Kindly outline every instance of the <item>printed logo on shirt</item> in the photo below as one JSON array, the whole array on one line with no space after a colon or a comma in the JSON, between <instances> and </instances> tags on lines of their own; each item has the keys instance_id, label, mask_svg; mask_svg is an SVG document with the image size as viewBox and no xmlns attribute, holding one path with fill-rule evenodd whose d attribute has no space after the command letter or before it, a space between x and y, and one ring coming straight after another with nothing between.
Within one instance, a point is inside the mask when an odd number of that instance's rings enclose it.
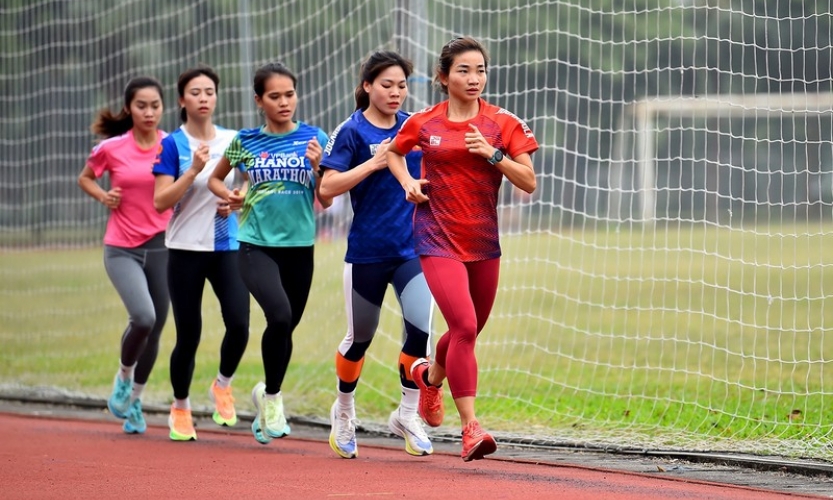
<instances>
[{"instance_id":1,"label":"printed logo on shirt","mask_svg":"<svg viewBox=\"0 0 833 500\"><path fill-rule=\"evenodd\" d=\"M430 146L440 146L441 142L441 137L439 136L432 136L434 135L430 136L429 141Z\"/></svg>"},{"instance_id":2,"label":"printed logo on shirt","mask_svg":"<svg viewBox=\"0 0 833 500\"><path fill-rule=\"evenodd\" d=\"M307 141L300 140L294 140L292 144L293 146L306 145L307 143Z\"/></svg>"},{"instance_id":3,"label":"printed logo on shirt","mask_svg":"<svg viewBox=\"0 0 833 500\"><path fill-rule=\"evenodd\" d=\"M498 110L497 114L503 114L509 116L517 121L521 126L523 132L527 138L534 138L533 134L531 130L525 122L524 120L523 120L513 113L505 109L502 108Z\"/></svg>"},{"instance_id":4,"label":"printed logo on shirt","mask_svg":"<svg viewBox=\"0 0 833 500\"><path fill-rule=\"evenodd\" d=\"M310 179L311 169L307 166L305 158L294 153L289 154L281 153L270 154L262 151L259 158L255 159L253 163L247 170L250 183L254 186L262 183L273 182L290 182L299 183L308 189L310 186Z\"/></svg>"}]
</instances>

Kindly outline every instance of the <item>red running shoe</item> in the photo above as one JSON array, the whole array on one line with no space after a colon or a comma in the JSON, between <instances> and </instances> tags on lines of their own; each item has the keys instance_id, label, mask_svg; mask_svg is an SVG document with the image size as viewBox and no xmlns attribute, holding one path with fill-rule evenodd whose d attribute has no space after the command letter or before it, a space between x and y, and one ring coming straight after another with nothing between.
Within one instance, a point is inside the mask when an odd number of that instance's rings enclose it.
<instances>
[{"instance_id":1,"label":"red running shoe","mask_svg":"<svg viewBox=\"0 0 833 500\"><path fill-rule=\"evenodd\" d=\"M425 384L424 373L429 369L429 362L423 358L418 358L412 365L410 369L412 377L414 381L419 389L419 395L418 412L420 416L426 424L432 427L440 427L444 418L444 411L442 387Z\"/></svg>"},{"instance_id":2,"label":"red running shoe","mask_svg":"<svg viewBox=\"0 0 833 500\"><path fill-rule=\"evenodd\" d=\"M461 456L464 461L469 461L483 459L485 455L493 454L497 448L497 444L493 437L482 429L476 420L471 422L462 430L462 451Z\"/></svg>"}]
</instances>

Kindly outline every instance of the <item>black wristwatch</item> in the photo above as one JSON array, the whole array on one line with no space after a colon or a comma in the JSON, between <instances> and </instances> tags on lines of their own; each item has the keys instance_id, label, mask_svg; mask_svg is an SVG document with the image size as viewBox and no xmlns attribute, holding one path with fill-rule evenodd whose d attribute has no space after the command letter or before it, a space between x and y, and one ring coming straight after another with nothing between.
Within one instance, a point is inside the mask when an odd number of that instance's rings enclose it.
<instances>
[{"instance_id":1,"label":"black wristwatch","mask_svg":"<svg viewBox=\"0 0 833 500\"><path fill-rule=\"evenodd\" d=\"M498 163L503 160L504 156L501 150L497 149L496 149L492 157L487 160L491 165L494 165Z\"/></svg>"}]
</instances>

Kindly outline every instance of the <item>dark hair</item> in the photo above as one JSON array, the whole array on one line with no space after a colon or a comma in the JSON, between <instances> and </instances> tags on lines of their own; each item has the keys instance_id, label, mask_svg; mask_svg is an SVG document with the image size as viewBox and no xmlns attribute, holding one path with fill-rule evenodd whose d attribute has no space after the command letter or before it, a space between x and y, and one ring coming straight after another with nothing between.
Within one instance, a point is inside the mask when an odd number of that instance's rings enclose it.
<instances>
[{"instance_id":1,"label":"dark hair","mask_svg":"<svg viewBox=\"0 0 833 500\"><path fill-rule=\"evenodd\" d=\"M146 76L134 77L129 81L124 91L124 105L118 114L114 114L108 109L103 109L98 112L90 128L93 133L108 138L119 136L129 131L133 126L133 119L129 112L130 106L138 91L147 88L154 88L158 91L160 98L164 102L163 90L160 82L154 78Z\"/></svg>"},{"instance_id":2,"label":"dark hair","mask_svg":"<svg viewBox=\"0 0 833 500\"><path fill-rule=\"evenodd\" d=\"M297 87L297 78L287 67L280 63L275 62L271 63L267 63L256 70L253 80L253 85L254 91L257 96L262 98L265 88L266 81L272 76L276 74L285 76L291 79L293 83L293 87Z\"/></svg>"},{"instance_id":3,"label":"dark hair","mask_svg":"<svg viewBox=\"0 0 833 500\"><path fill-rule=\"evenodd\" d=\"M413 71L413 63L397 53L392 51L376 51L367 58L360 68L360 81L354 92L356 105L356 110L366 110L370 104L369 94L364 89L364 83L368 83L372 84L379 75L385 70L391 67L397 66L401 67L407 79Z\"/></svg>"},{"instance_id":4,"label":"dark hair","mask_svg":"<svg viewBox=\"0 0 833 500\"><path fill-rule=\"evenodd\" d=\"M434 86L438 88L442 93L448 94L448 87L440 82L440 75L448 77L454 60L460 54L471 51L479 51L483 56L486 67L488 69L489 58L488 54L484 46L474 38L466 36L467 37L457 37L451 40L443 46L435 70L433 81Z\"/></svg>"},{"instance_id":5,"label":"dark hair","mask_svg":"<svg viewBox=\"0 0 833 500\"><path fill-rule=\"evenodd\" d=\"M185 89L190 81L200 76L206 76L215 84L215 91L219 89L220 78L212 68L206 65L199 65L195 67L187 69L179 75L177 83L177 90L180 98L184 98L185 94ZM180 118L183 123L187 122L187 113L184 107L180 111Z\"/></svg>"}]
</instances>

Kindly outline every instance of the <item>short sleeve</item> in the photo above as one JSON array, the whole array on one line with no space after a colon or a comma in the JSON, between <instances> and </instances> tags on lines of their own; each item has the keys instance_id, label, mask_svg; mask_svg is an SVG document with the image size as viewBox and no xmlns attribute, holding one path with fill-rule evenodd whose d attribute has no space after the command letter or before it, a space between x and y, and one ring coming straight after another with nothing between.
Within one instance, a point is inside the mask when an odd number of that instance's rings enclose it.
<instances>
[{"instance_id":1,"label":"short sleeve","mask_svg":"<svg viewBox=\"0 0 833 500\"><path fill-rule=\"evenodd\" d=\"M321 162L321 166L342 172L349 170L353 166L353 159L355 155L355 139L353 133L354 129L346 125L346 122L337 128L328 139L328 143Z\"/></svg>"},{"instance_id":2,"label":"short sleeve","mask_svg":"<svg viewBox=\"0 0 833 500\"><path fill-rule=\"evenodd\" d=\"M246 170L245 159L246 153L243 147L239 131L225 151L224 156L229 162L232 168L238 168L245 173Z\"/></svg>"},{"instance_id":3,"label":"short sleeve","mask_svg":"<svg viewBox=\"0 0 833 500\"><path fill-rule=\"evenodd\" d=\"M161 141L160 151L154 163L152 171L154 175L168 175L178 179L179 173L179 160L178 149L172 135L170 135Z\"/></svg>"},{"instance_id":4,"label":"short sleeve","mask_svg":"<svg viewBox=\"0 0 833 500\"><path fill-rule=\"evenodd\" d=\"M101 177L108 168L108 156L105 143L100 143L93 148L87 160L87 164L92 170L96 178Z\"/></svg>"},{"instance_id":5,"label":"short sleeve","mask_svg":"<svg viewBox=\"0 0 833 500\"><path fill-rule=\"evenodd\" d=\"M318 130L317 139L322 148L322 149L326 149L327 146L329 141L329 137L328 134L321 129L319 128Z\"/></svg>"},{"instance_id":6,"label":"short sleeve","mask_svg":"<svg viewBox=\"0 0 833 500\"><path fill-rule=\"evenodd\" d=\"M394 143L398 150L406 154L412 150L418 143L420 123L422 123L418 120L419 114L415 114L410 116L403 124L394 139Z\"/></svg>"},{"instance_id":7,"label":"short sleeve","mask_svg":"<svg viewBox=\"0 0 833 500\"><path fill-rule=\"evenodd\" d=\"M539 146L531 130L524 121L512 114L508 114L507 118L503 123L501 131L505 138L504 142L507 146L507 152L511 158L526 153L530 154L536 151Z\"/></svg>"}]
</instances>

